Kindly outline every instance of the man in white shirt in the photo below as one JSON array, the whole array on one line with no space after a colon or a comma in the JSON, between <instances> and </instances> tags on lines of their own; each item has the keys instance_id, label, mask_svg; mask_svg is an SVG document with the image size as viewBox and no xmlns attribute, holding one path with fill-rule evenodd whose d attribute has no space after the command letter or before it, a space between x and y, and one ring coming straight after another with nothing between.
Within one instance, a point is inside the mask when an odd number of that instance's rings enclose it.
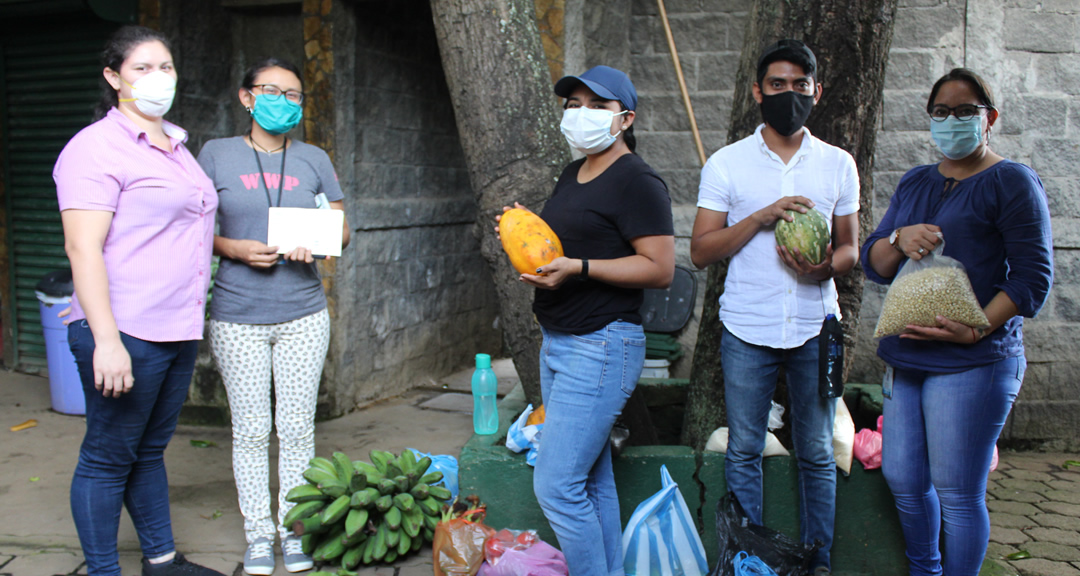
<instances>
[{"instance_id":1,"label":"man in white shirt","mask_svg":"<svg viewBox=\"0 0 1080 576\"><path fill-rule=\"evenodd\" d=\"M809 543L819 540L823 546L814 557L815 576L829 574L835 510L836 474L831 440L836 399L819 396L819 337L826 314L840 315L833 277L849 273L858 260L859 179L852 155L813 137L803 124L822 93L816 78L816 58L808 47L796 40L782 40L762 52L752 90L765 122L753 134L714 153L702 171L697 214L691 244L691 261L700 268L731 256L720 307L722 327L721 350L729 431L725 470L727 488L733 491L753 524L762 525L762 454L771 402L781 365L787 376L793 439L799 467L801 541ZM804 212L812 206L830 220L832 241L821 264L811 265L802 254L778 246L773 233L778 219L794 220L785 210Z\"/></svg>"}]
</instances>

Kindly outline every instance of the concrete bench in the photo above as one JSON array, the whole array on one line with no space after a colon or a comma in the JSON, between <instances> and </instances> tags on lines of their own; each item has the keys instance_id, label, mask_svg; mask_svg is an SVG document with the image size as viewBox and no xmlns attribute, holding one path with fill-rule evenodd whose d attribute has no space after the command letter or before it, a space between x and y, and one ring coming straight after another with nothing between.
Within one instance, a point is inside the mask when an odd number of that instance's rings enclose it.
<instances>
[{"instance_id":1,"label":"concrete bench","mask_svg":"<svg viewBox=\"0 0 1080 576\"><path fill-rule=\"evenodd\" d=\"M903 540L891 494L879 470L865 471L856 461L849 477L838 474L835 540L832 553L834 574L900 576L908 574ZM557 541L534 496L532 486L532 468L525 463L525 454L512 454L504 445L506 432L513 420L527 406L520 385L500 402L500 431L494 435L474 436L461 450L459 480L462 493L479 495L488 505L487 523L495 528L536 529L545 541L557 546ZM726 491L722 453L698 452L684 446L627 447L614 463L622 520L624 525L638 504L660 489L660 465L665 464L678 485L691 512L699 515L699 527L711 567L715 563L717 551L715 527L716 504ZM793 457L768 457L764 460L765 524L798 538L798 513L797 464Z\"/></svg>"}]
</instances>

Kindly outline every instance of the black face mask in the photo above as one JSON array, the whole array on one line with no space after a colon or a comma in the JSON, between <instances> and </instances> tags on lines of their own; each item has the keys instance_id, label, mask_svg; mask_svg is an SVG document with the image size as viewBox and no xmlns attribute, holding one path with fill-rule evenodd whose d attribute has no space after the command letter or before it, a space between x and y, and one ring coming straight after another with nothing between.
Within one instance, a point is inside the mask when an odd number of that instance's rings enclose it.
<instances>
[{"instance_id":1,"label":"black face mask","mask_svg":"<svg viewBox=\"0 0 1080 576\"><path fill-rule=\"evenodd\" d=\"M814 104L814 96L802 94L792 91L787 91L771 95L762 95L761 111L764 121L781 135L786 137L793 134L802 128Z\"/></svg>"}]
</instances>

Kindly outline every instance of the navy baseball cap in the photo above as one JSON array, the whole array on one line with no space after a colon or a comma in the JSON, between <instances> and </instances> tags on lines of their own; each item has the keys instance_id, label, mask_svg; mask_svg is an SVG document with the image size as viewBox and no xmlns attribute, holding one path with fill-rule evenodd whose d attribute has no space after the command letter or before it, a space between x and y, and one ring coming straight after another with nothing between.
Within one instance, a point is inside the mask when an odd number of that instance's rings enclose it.
<instances>
[{"instance_id":1,"label":"navy baseball cap","mask_svg":"<svg viewBox=\"0 0 1080 576\"><path fill-rule=\"evenodd\" d=\"M579 84L583 84L599 96L609 100L616 100L622 103L627 109L632 111L636 109L637 99L636 89L626 74L619 70L606 66L601 65L592 68L578 76L567 76L562 78L555 84L554 91L557 96L567 98Z\"/></svg>"}]
</instances>

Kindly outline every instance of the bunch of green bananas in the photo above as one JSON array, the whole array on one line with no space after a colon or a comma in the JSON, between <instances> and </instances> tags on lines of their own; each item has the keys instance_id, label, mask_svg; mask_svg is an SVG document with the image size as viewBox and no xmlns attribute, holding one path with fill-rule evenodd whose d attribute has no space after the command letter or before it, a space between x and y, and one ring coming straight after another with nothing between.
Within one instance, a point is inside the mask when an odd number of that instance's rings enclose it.
<instances>
[{"instance_id":1,"label":"bunch of green bananas","mask_svg":"<svg viewBox=\"0 0 1080 576\"><path fill-rule=\"evenodd\" d=\"M289 491L285 499L294 504L282 522L301 537L304 552L323 564L339 560L341 568L336 575L349 576L356 566L381 561L389 563L419 550L425 541L431 542L445 502L451 498L451 492L444 487L435 485L444 479L440 471L427 472L432 460L427 457L417 460L414 452L407 450L396 456L390 452L371 450L371 463L351 460L342 452L335 452L331 458L314 457L303 475L308 482ZM335 576L329 572L316 572L310 576Z\"/></svg>"}]
</instances>

